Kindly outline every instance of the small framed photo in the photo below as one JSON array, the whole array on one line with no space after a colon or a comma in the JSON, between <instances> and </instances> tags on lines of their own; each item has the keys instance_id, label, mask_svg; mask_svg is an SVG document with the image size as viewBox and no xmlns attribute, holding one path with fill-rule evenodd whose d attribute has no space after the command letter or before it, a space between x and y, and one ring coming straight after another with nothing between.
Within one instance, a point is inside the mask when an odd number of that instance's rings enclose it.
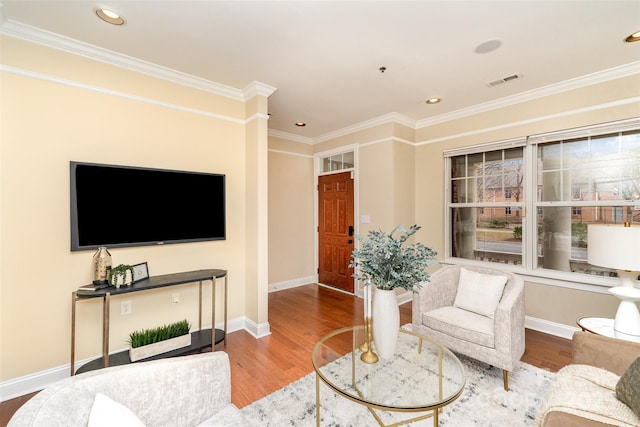
<instances>
[{"instance_id":1,"label":"small framed photo","mask_svg":"<svg viewBox=\"0 0 640 427\"><path fill-rule=\"evenodd\" d=\"M147 262L142 262L144 263L137 264L133 266L133 283L137 282L141 280L148 279L149 277L148 267Z\"/></svg>"}]
</instances>

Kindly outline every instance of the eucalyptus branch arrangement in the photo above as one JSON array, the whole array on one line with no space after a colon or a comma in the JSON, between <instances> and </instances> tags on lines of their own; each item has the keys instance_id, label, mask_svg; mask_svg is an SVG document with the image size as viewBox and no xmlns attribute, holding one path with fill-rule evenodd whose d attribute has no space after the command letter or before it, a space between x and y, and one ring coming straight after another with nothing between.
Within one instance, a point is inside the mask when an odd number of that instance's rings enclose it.
<instances>
[{"instance_id":1,"label":"eucalyptus branch arrangement","mask_svg":"<svg viewBox=\"0 0 640 427\"><path fill-rule=\"evenodd\" d=\"M130 333L128 342L132 348L136 348L188 334L190 330L190 324L186 319L181 321L155 328L144 330L135 331Z\"/></svg>"},{"instance_id":2,"label":"eucalyptus branch arrangement","mask_svg":"<svg viewBox=\"0 0 640 427\"><path fill-rule=\"evenodd\" d=\"M415 292L421 288L423 282L429 281L430 276L425 268L436 263L436 252L420 243L416 242L408 246L403 246L408 239L422 227L414 224L408 230L402 225L395 228L392 232L388 234L380 230L368 232L367 237L355 236L360 243L360 247L353 250L349 267L354 269L353 278L360 280L364 280L366 285L370 282L382 290L391 290L397 288L402 288L409 291Z\"/></svg>"}]
</instances>

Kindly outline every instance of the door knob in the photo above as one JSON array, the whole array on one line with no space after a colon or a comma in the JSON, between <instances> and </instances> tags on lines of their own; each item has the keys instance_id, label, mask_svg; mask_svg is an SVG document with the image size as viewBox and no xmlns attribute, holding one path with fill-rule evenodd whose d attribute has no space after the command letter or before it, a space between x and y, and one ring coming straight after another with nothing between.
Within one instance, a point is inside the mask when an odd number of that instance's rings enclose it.
<instances>
[{"instance_id":1,"label":"door knob","mask_svg":"<svg viewBox=\"0 0 640 427\"><path fill-rule=\"evenodd\" d=\"M352 238L351 240L350 238L348 241L349 244L352 244L353 242Z\"/></svg>"}]
</instances>

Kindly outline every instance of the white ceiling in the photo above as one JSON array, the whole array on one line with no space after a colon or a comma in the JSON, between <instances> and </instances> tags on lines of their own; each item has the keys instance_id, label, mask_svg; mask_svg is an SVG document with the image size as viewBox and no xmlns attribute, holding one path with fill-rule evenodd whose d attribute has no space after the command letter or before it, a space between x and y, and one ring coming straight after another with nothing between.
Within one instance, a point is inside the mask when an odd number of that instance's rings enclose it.
<instances>
[{"instance_id":1,"label":"white ceiling","mask_svg":"<svg viewBox=\"0 0 640 427\"><path fill-rule=\"evenodd\" d=\"M87 0L57 1L1 0L2 32L6 34L46 34L49 40L63 41L66 50L78 42L95 47L123 55L240 90L256 81L277 88L269 101L269 130L314 143L342 130L391 113L398 113L417 123L483 106L502 105L512 99L565 88L572 82L588 81L617 73L640 73L640 42L624 43L626 36L640 29L640 1L595 0L539 1L512 0L492 1L243 1L183 0L95 1ZM121 14L127 23L119 27L101 22L93 11L98 6L107 7ZM502 47L490 53L478 54L474 49L483 42L498 39ZM488 83L516 73L522 78L490 88ZM444 100L436 105L426 105L425 100L436 95ZM308 124L303 129L293 125L300 120Z\"/></svg>"}]
</instances>

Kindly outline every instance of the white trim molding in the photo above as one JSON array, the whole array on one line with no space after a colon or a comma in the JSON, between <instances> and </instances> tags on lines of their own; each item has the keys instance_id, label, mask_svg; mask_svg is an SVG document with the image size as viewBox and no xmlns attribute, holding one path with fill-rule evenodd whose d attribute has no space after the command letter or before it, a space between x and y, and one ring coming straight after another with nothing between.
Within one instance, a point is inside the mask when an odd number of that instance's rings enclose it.
<instances>
[{"instance_id":1,"label":"white trim molding","mask_svg":"<svg viewBox=\"0 0 640 427\"><path fill-rule=\"evenodd\" d=\"M311 284L315 284L317 280L317 276L309 276L305 277L269 284L268 289L269 293L298 287Z\"/></svg>"},{"instance_id":2,"label":"white trim molding","mask_svg":"<svg viewBox=\"0 0 640 427\"><path fill-rule=\"evenodd\" d=\"M245 101L245 94L242 90L204 79L134 58L54 33L11 20L6 20L0 28L0 34L24 40L115 66L201 90L236 100Z\"/></svg>"}]
</instances>

